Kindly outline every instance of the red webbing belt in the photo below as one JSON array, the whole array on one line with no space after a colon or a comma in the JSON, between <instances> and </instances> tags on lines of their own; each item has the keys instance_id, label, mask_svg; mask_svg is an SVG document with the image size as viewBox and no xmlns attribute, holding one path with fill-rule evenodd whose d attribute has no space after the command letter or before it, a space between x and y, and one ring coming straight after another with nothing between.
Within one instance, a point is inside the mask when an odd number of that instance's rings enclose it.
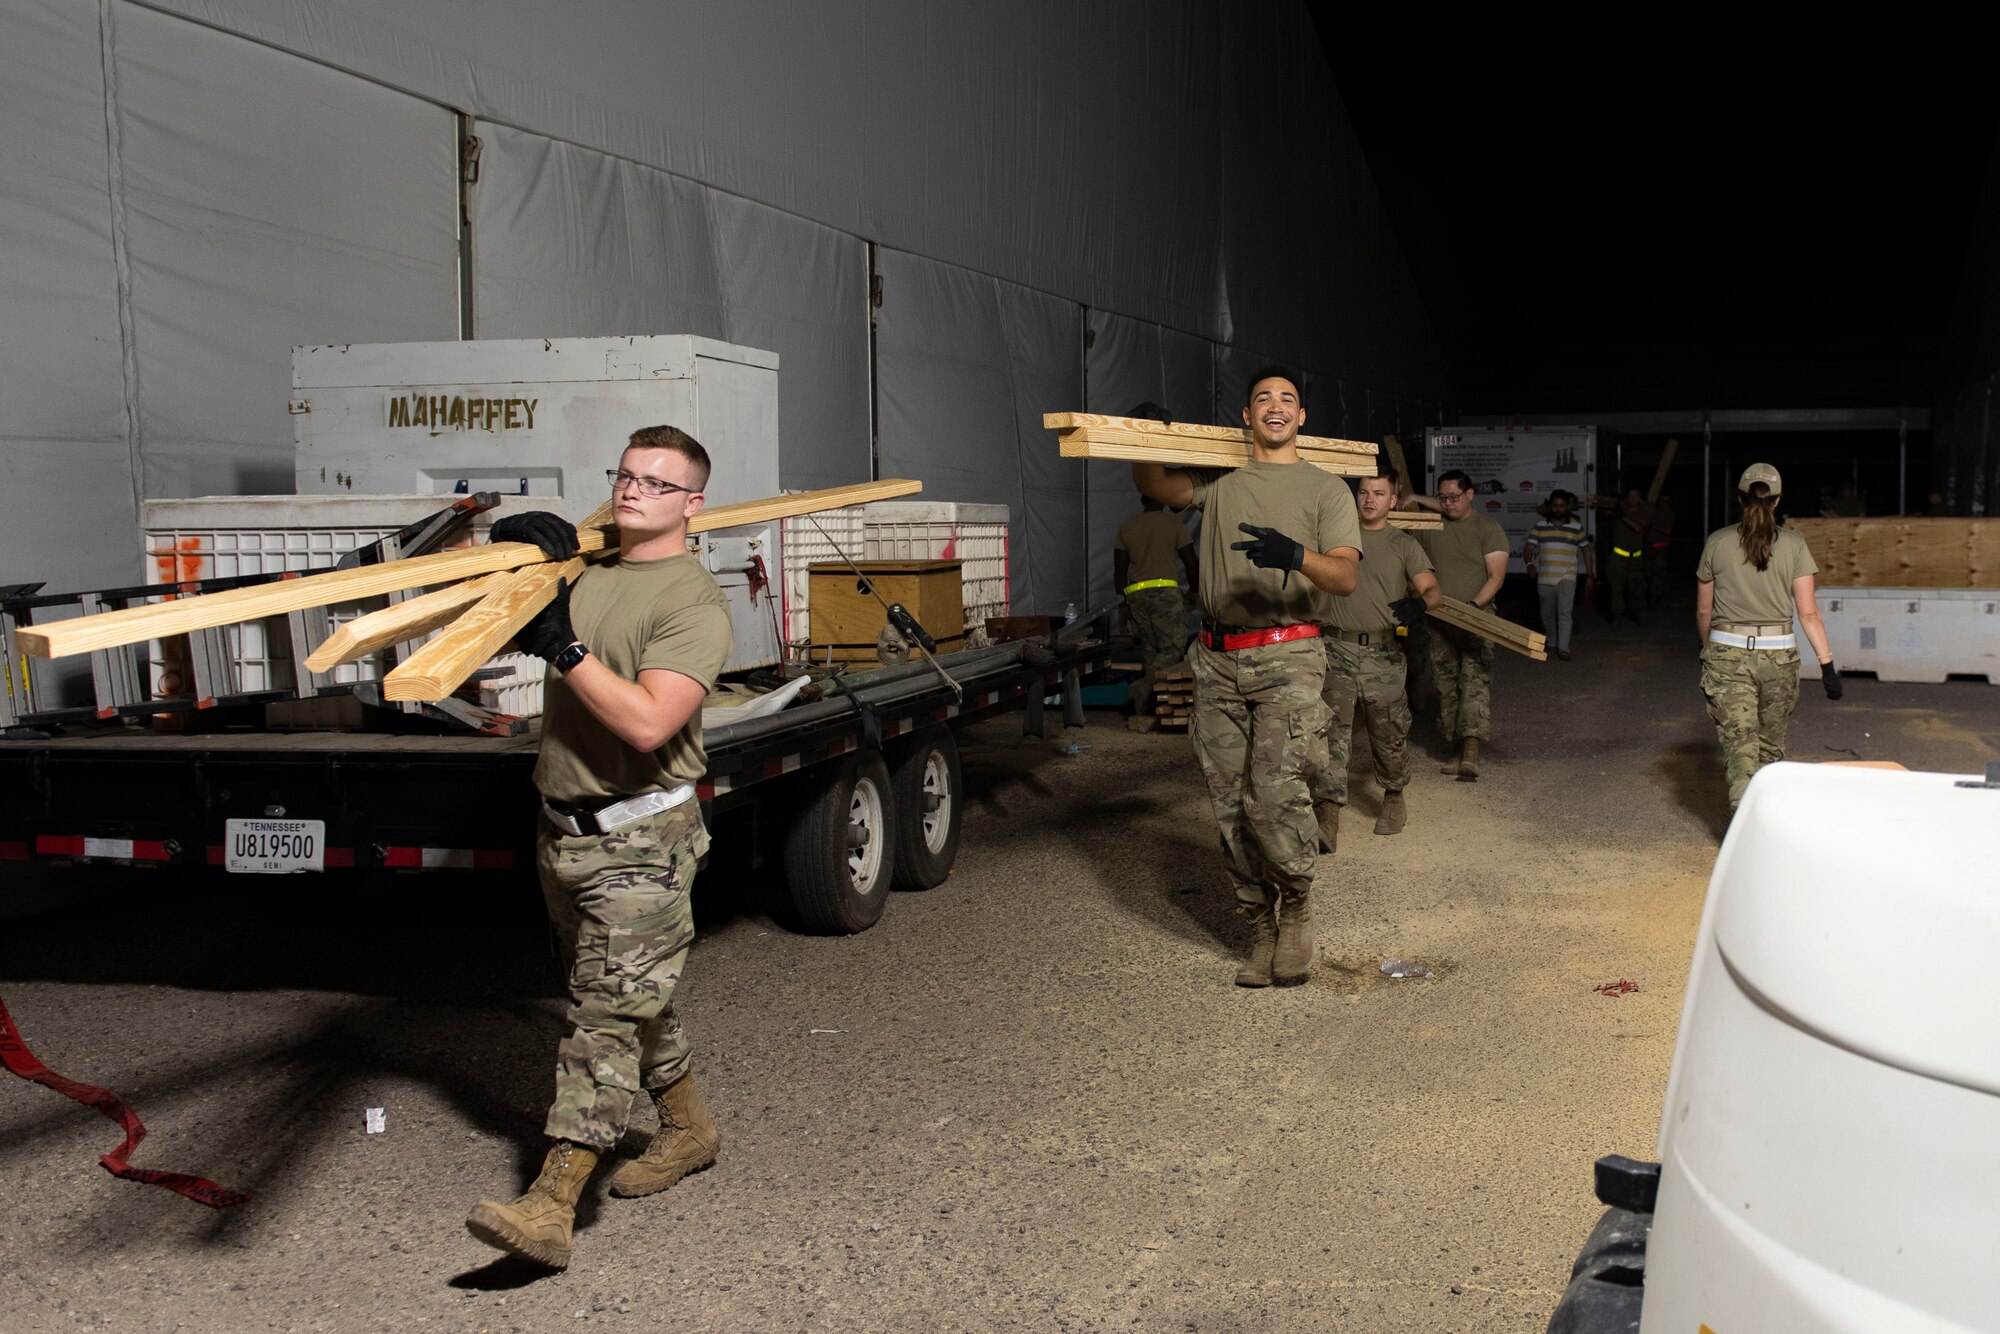
<instances>
[{"instance_id":1,"label":"red webbing belt","mask_svg":"<svg viewBox=\"0 0 2000 1334\"><path fill-rule=\"evenodd\" d=\"M220 1209L250 1200L250 1194L222 1186L208 1179L187 1174L131 1166L127 1161L147 1132L135 1111L114 1091L71 1080L48 1069L24 1044L5 1006L0 1001L0 1059L13 1074L42 1085L77 1102L96 1109L125 1128L125 1142L99 1160L114 1176L166 1188L198 1203Z\"/></svg>"},{"instance_id":2,"label":"red webbing belt","mask_svg":"<svg viewBox=\"0 0 2000 1334\"><path fill-rule=\"evenodd\" d=\"M1248 631L1237 634L1219 634L1206 630L1201 631L1200 640L1207 648L1225 651L1235 651L1320 636L1320 626L1309 622L1287 626Z\"/></svg>"}]
</instances>

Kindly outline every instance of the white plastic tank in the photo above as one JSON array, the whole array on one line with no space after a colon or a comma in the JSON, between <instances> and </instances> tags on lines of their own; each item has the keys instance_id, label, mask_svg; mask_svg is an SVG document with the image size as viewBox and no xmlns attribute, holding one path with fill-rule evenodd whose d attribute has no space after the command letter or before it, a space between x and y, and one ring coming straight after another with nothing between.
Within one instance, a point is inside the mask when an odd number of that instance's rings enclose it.
<instances>
[{"instance_id":1,"label":"white plastic tank","mask_svg":"<svg viewBox=\"0 0 2000 1334\"><path fill-rule=\"evenodd\" d=\"M1647 1254L1642 1334L1804 1330L1880 1334L2000 1329L2000 851L2000 790L1971 777L1780 762L1755 777L1719 854L1698 938L1660 1132L1661 1187Z\"/></svg>"}]
</instances>

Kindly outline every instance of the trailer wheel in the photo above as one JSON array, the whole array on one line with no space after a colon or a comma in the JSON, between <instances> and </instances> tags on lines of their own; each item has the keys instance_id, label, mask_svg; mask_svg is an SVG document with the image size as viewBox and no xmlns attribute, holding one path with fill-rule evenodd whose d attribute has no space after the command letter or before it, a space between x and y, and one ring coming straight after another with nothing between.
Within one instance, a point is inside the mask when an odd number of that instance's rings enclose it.
<instances>
[{"instance_id":1,"label":"trailer wheel","mask_svg":"<svg viewBox=\"0 0 2000 1334\"><path fill-rule=\"evenodd\" d=\"M784 840L784 869L789 903L799 928L822 934L852 934L869 928L880 918L895 868L895 808L887 770L879 753L862 752L836 765L828 778L802 800L793 815Z\"/></svg>"},{"instance_id":2,"label":"trailer wheel","mask_svg":"<svg viewBox=\"0 0 2000 1334\"><path fill-rule=\"evenodd\" d=\"M963 799L959 756L951 730L936 724L911 738L897 753L890 772L896 810L895 888L924 891L945 882L955 861L963 814Z\"/></svg>"}]
</instances>

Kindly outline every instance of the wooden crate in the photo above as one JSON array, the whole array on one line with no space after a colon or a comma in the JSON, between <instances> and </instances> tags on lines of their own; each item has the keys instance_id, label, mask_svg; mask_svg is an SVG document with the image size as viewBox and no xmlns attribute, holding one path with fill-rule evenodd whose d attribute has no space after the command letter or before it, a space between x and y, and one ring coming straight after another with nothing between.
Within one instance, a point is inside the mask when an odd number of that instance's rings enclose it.
<instances>
[{"instance_id":1,"label":"wooden crate","mask_svg":"<svg viewBox=\"0 0 2000 1334\"><path fill-rule=\"evenodd\" d=\"M902 604L935 640L941 653L965 648L961 562L957 560L862 560L851 567L845 562L813 563L809 568L810 637L815 660L874 661L878 636L888 623L884 607L873 595L859 590L855 567L868 577L885 602Z\"/></svg>"},{"instance_id":2,"label":"wooden crate","mask_svg":"<svg viewBox=\"0 0 2000 1334\"><path fill-rule=\"evenodd\" d=\"M1919 588L2000 588L2000 519L1948 517L1881 517L1877 518L1792 518L1785 525L1805 540L1821 570L1816 582L1825 587Z\"/></svg>"}]
</instances>

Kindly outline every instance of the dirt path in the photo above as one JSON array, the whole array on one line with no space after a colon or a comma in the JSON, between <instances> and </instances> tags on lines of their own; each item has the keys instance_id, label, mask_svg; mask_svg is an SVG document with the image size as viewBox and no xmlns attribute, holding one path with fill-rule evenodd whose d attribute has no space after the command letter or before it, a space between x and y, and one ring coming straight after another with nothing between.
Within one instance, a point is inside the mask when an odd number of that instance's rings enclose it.
<instances>
[{"instance_id":1,"label":"dirt path","mask_svg":"<svg viewBox=\"0 0 2000 1334\"><path fill-rule=\"evenodd\" d=\"M560 1004L547 982L532 892L407 881L399 898L323 905L309 887L139 880L118 897L0 926L0 995L48 1064L128 1095L153 1129L138 1162L204 1172L257 1195L224 1215L107 1176L94 1161L118 1139L109 1122L19 1080L0 1080L0 1329L542 1330L577 1327L812 1330L1540 1330L1599 1207L1590 1197L1590 1160L1609 1150L1650 1157L1691 943L1723 813L1722 782L1684 628L1611 634L1591 623L1571 664L1502 661L1487 777L1456 784L1421 762L1403 836L1372 837L1372 796L1360 798L1338 857L1321 860L1320 967L1307 987L1249 993L1230 985L1239 945L1186 739L1128 734L1110 714L1048 743L985 724L965 753L970 809L957 874L936 892L897 898L876 930L845 940L793 936L713 879L697 889L705 927L680 998L725 1143L719 1166L650 1201L587 1200L572 1270L553 1278L498 1260L464 1232L463 1213L481 1195L510 1196L532 1170ZM1837 708L1809 688L1792 733L1796 758L1897 758L1915 768L1973 769L2000 754L2000 697L1984 686L1896 687L1856 679ZM1437 977L1393 982L1378 970L1385 955L1423 960ZM1591 988L1622 977L1640 992L1610 1000ZM366 1107L386 1108L387 1134L363 1133Z\"/></svg>"}]
</instances>

